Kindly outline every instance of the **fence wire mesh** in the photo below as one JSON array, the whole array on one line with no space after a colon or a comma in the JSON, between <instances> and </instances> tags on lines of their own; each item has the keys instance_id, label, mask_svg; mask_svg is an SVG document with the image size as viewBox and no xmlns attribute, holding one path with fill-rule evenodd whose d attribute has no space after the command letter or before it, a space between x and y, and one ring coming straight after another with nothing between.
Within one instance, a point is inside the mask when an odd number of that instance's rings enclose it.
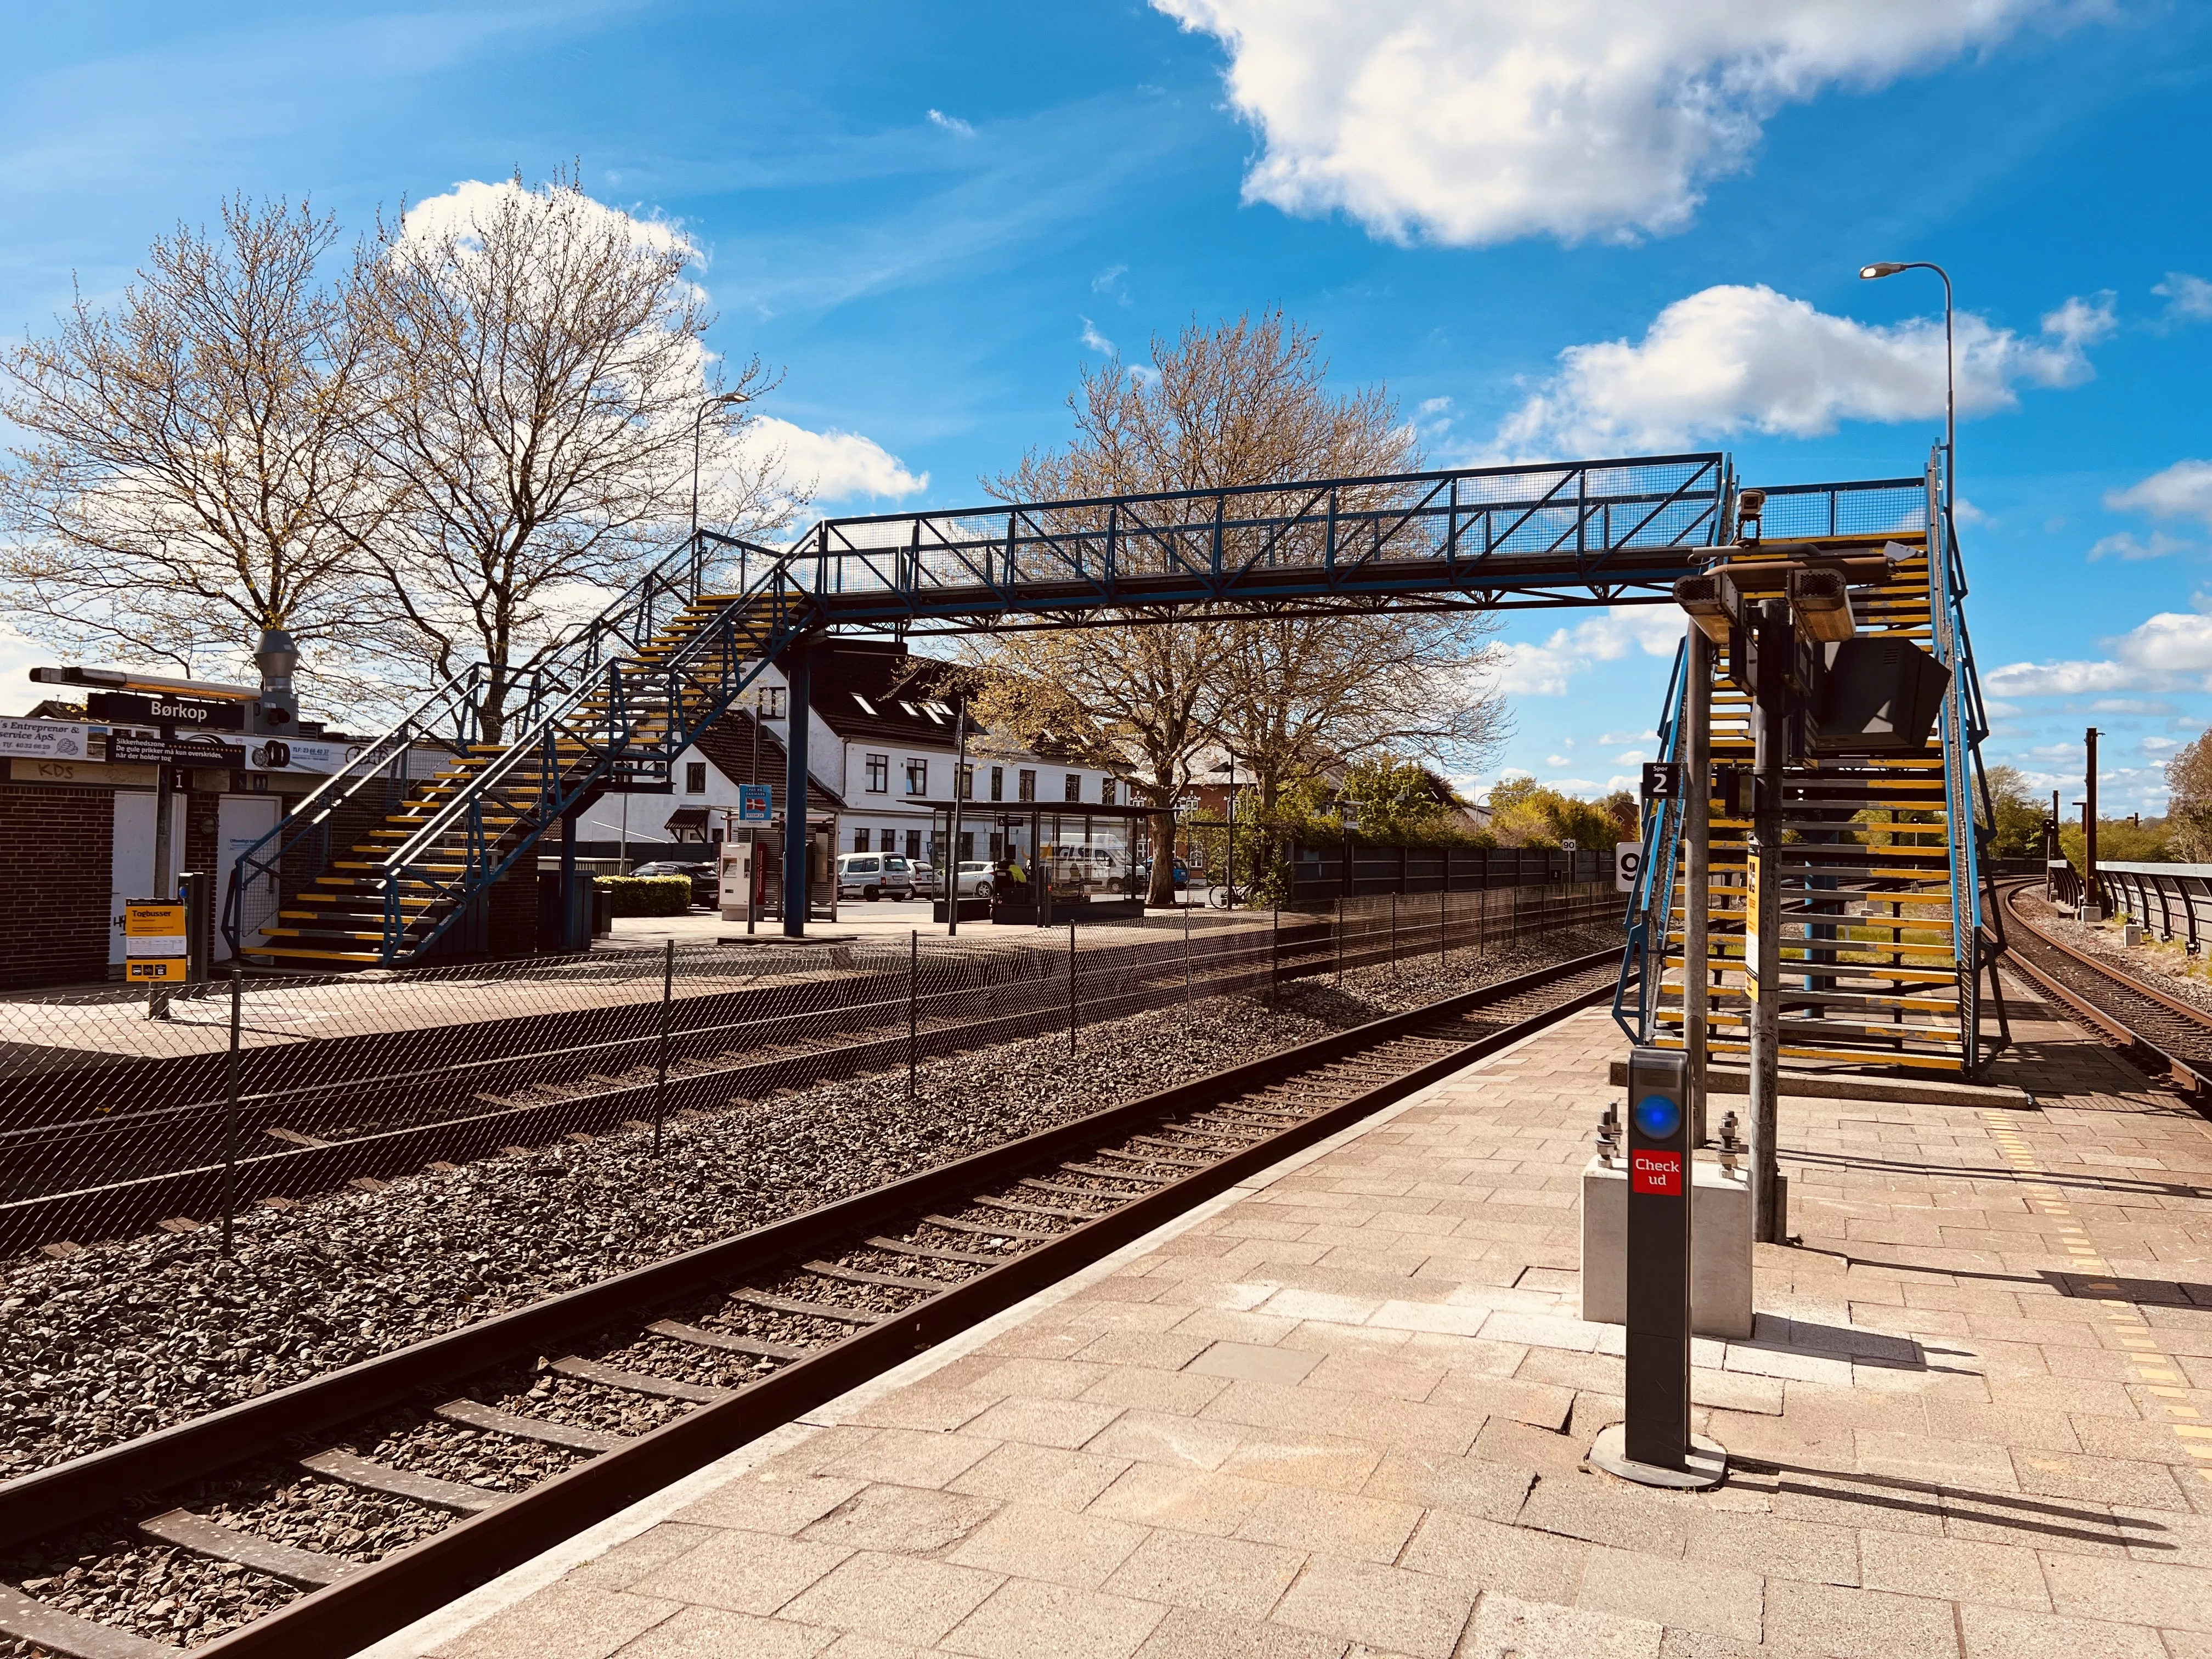
<instances>
[{"instance_id":1,"label":"fence wire mesh","mask_svg":"<svg viewBox=\"0 0 2212 1659\"><path fill-rule=\"evenodd\" d=\"M1539 935L1617 921L1618 899L1598 883L1358 898L1295 912L1218 914L1193 909L1113 923L961 938L883 935L857 940L603 949L586 955L335 977L246 976L156 994L135 988L0 1000L0 1254L44 1247L58 1255L91 1240L220 1224L240 1210L570 1137L660 1128L677 1113L783 1097L829 1080L902 1071L915 1080L947 1057L1065 1032L1072 1054L1114 1037L1097 1029L1131 1015L1222 996L1261 996L1291 979L1484 952Z\"/></svg>"}]
</instances>

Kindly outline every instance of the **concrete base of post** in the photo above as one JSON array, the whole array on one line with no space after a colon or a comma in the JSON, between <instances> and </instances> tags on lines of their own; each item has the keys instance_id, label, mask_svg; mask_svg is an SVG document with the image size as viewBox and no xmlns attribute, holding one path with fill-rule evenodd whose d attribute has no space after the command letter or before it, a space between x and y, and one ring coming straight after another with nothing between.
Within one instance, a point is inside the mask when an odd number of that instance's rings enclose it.
<instances>
[{"instance_id":1,"label":"concrete base of post","mask_svg":"<svg viewBox=\"0 0 2212 1659\"><path fill-rule=\"evenodd\" d=\"M1616 1423L1601 1431L1587 1458L1589 1464L1607 1473L1639 1485L1677 1490L1705 1490L1721 1485L1727 1473L1727 1452L1718 1443L1706 1437L1692 1435L1683 1469L1631 1461L1625 1454L1625 1425Z\"/></svg>"},{"instance_id":2,"label":"concrete base of post","mask_svg":"<svg viewBox=\"0 0 2212 1659\"><path fill-rule=\"evenodd\" d=\"M1734 1172L1724 1172L1716 1158L1692 1158L1691 1274L1691 1319L1693 1335L1726 1340L1748 1338L1753 1328L1753 1232L1750 1182L1741 1160ZM1626 1215L1628 1200L1626 1164L1592 1158L1583 1174L1580 1316L1588 1321L1619 1324L1626 1322Z\"/></svg>"},{"instance_id":3,"label":"concrete base of post","mask_svg":"<svg viewBox=\"0 0 2212 1659\"><path fill-rule=\"evenodd\" d=\"M2101 923L2107 918L2104 904L2085 902L2077 906L2076 921L2085 923Z\"/></svg>"}]
</instances>

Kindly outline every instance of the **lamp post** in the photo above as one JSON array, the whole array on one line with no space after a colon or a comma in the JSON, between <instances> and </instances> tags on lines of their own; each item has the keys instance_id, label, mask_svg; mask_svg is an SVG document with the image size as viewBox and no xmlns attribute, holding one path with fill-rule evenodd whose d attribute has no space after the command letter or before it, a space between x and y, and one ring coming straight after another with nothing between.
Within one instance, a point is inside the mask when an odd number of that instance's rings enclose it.
<instances>
[{"instance_id":1,"label":"lamp post","mask_svg":"<svg viewBox=\"0 0 2212 1659\"><path fill-rule=\"evenodd\" d=\"M1225 878L1227 898L1224 909L1233 908L1236 899L1234 884L1235 857L1234 834L1235 757L1233 750L1224 749L1228 757L1225 763L1211 769L1213 772L1228 774L1225 789L1224 822L1227 839Z\"/></svg>"},{"instance_id":2,"label":"lamp post","mask_svg":"<svg viewBox=\"0 0 2212 1659\"><path fill-rule=\"evenodd\" d=\"M1955 369L1954 343L1954 306L1952 281L1946 269L1933 262L1916 261L1912 262L1878 262L1861 267L1858 274L1863 280L1879 280L1911 270L1927 270L1936 273L1943 283L1946 349L1946 414L1944 511L1947 523L1951 520L1955 507Z\"/></svg>"},{"instance_id":3,"label":"lamp post","mask_svg":"<svg viewBox=\"0 0 2212 1659\"><path fill-rule=\"evenodd\" d=\"M693 465L691 479L690 518L691 539L696 547L698 527L698 507L701 461L702 431L705 415L709 410L722 406L744 404L750 401L750 395L738 391L702 399L696 411L694 424Z\"/></svg>"}]
</instances>

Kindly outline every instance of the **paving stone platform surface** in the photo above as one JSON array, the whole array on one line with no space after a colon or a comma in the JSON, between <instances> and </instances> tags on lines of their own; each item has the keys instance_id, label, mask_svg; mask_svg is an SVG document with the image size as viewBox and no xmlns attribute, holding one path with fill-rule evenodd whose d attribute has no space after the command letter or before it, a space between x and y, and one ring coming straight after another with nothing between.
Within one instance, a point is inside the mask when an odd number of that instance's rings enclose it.
<instances>
[{"instance_id":1,"label":"paving stone platform surface","mask_svg":"<svg viewBox=\"0 0 2212 1659\"><path fill-rule=\"evenodd\" d=\"M2212 1659L2212 1126L2047 1009L2014 1003L2015 1050L1996 1071L2036 1096L2033 1110L1785 1098L1783 1132L1799 1248L1759 1247L1754 1337L1696 1345L1694 1425L1730 1449L1734 1471L1716 1492L1660 1495L1589 1470L1583 1454L1621 1408L1621 1331L1577 1318L1577 1187L1621 1039L1595 1012L1457 1077L1141 1244L1083 1281L786 1431L534 1592L405 1649L453 1659L733 1659L742 1656L1118 1659L1712 1659L1764 1654L1876 1659Z\"/></svg>"}]
</instances>

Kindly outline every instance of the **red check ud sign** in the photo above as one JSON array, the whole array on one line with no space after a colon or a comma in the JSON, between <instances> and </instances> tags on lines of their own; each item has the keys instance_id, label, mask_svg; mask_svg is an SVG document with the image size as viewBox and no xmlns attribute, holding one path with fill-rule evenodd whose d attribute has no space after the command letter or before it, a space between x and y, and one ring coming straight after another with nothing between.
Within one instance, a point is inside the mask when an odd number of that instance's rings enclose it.
<instances>
[{"instance_id":1,"label":"red check ud sign","mask_svg":"<svg viewBox=\"0 0 2212 1659\"><path fill-rule=\"evenodd\" d=\"M1681 1154L1672 1152L1638 1150L1632 1154L1632 1192L1645 1194L1680 1195L1682 1191Z\"/></svg>"}]
</instances>

